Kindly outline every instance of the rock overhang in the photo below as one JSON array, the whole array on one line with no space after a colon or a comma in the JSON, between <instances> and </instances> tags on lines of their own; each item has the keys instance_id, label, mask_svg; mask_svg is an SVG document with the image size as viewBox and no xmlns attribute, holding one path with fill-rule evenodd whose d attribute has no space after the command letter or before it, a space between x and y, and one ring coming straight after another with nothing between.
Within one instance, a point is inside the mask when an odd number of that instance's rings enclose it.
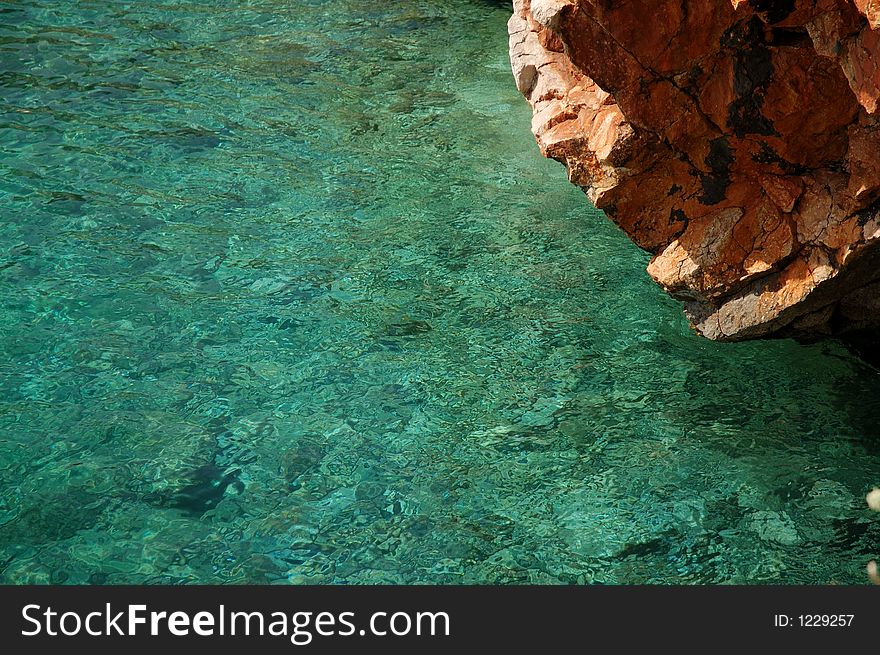
<instances>
[{"instance_id":1,"label":"rock overhang","mask_svg":"<svg viewBox=\"0 0 880 655\"><path fill-rule=\"evenodd\" d=\"M511 62L517 86L533 107L532 129L544 154L566 165L570 179L638 245L653 254L647 271L660 286L682 301L695 330L714 340L736 340L773 336L815 337L876 328L880 315L871 311L880 285L880 266L876 266L880 233L880 64L873 59L880 51L880 2L869 0L629 0L516 0L509 24Z\"/></svg>"}]
</instances>

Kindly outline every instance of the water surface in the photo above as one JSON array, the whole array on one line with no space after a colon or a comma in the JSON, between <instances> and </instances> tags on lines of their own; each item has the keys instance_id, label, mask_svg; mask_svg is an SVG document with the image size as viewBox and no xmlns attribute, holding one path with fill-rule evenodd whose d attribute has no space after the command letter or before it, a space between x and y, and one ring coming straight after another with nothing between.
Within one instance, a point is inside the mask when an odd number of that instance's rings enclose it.
<instances>
[{"instance_id":1,"label":"water surface","mask_svg":"<svg viewBox=\"0 0 880 655\"><path fill-rule=\"evenodd\" d=\"M506 52L506 6L474 0L132 2L39 0L0 3L0 545L0 582L14 583L863 583L865 562L880 552L880 520L865 508L864 493L880 480L880 377L834 342L804 347L788 340L724 346L692 335L678 306L648 280L645 255L570 186L560 165L541 158L528 130L530 111L512 84Z\"/></svg>"}]
</instances>

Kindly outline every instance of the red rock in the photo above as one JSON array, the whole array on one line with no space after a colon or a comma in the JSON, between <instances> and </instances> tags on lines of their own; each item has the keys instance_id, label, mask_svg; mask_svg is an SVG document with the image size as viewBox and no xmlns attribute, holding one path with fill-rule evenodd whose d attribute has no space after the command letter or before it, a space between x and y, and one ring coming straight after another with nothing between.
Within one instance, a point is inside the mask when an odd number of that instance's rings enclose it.
<instances>
[{"instance_id":1,"label":"red rock","mask_svg":"<svg viewBox=\"0 0 880 655\"><path fill-rule=\"evenodd\" d=\"M695 328L709 338L731 340L777 335L814 336L880 326L880 315L856 307L880 307L880 300L865 300L880 287L880 246L880 0L628 0L516 0L509 25L511 61L518 87L534 108L532 129L544 154L566 164L570 178L640 246L654 254L647 271L664 289L682 300Z\"/></svg>"}]
</instances>

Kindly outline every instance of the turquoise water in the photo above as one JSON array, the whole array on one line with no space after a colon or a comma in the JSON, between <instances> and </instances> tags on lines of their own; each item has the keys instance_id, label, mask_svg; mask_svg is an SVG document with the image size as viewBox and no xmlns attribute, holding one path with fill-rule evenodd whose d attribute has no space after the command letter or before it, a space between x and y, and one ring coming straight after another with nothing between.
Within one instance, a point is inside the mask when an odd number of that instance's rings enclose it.
<instances>
[{"instance_id":1,"label":"turquoise water","mask_svg":"<svg viewBox=\"0 0 880 655\"><path fill-rule=\"evenodd\" d=\"M724 345L694 337L679 310L644 274L647 257L586 202L558 164L541 159L528 129L530 113L508 74L504 4L472 0L132 2L42 0L0 3L0 91L0 582L18 583L862 583L866 560L880 555L880 519L865 508L864 493L880 480L880 376L833 342L809 346L786 341Z\"/></svg>"}]
</instances>

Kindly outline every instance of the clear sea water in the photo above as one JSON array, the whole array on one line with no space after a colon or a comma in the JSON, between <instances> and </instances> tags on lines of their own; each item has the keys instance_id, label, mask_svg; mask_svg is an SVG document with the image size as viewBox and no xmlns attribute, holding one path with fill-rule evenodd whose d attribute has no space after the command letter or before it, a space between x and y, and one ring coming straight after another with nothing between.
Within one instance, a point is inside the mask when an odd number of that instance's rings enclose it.
<instances>
[{"instance_id":1,"label":"clear sea water","mask_svg":"<svg viewBox=\"0 0 880 655\"><path fill-rule=\"evenodd\" d=\"M880 518L868 512L863 494L880 480L880 375L835 342L806 346L788 340L719 345L693 335L680 311L645 275L647 257L568 184L563 167L541 158L528 130L530 111L512 84L506 52L507 3L471 0L33 1L0 1L0 582L29 583L863 583L866 560L880 555Z\"/></svg>"}]
</instances>

